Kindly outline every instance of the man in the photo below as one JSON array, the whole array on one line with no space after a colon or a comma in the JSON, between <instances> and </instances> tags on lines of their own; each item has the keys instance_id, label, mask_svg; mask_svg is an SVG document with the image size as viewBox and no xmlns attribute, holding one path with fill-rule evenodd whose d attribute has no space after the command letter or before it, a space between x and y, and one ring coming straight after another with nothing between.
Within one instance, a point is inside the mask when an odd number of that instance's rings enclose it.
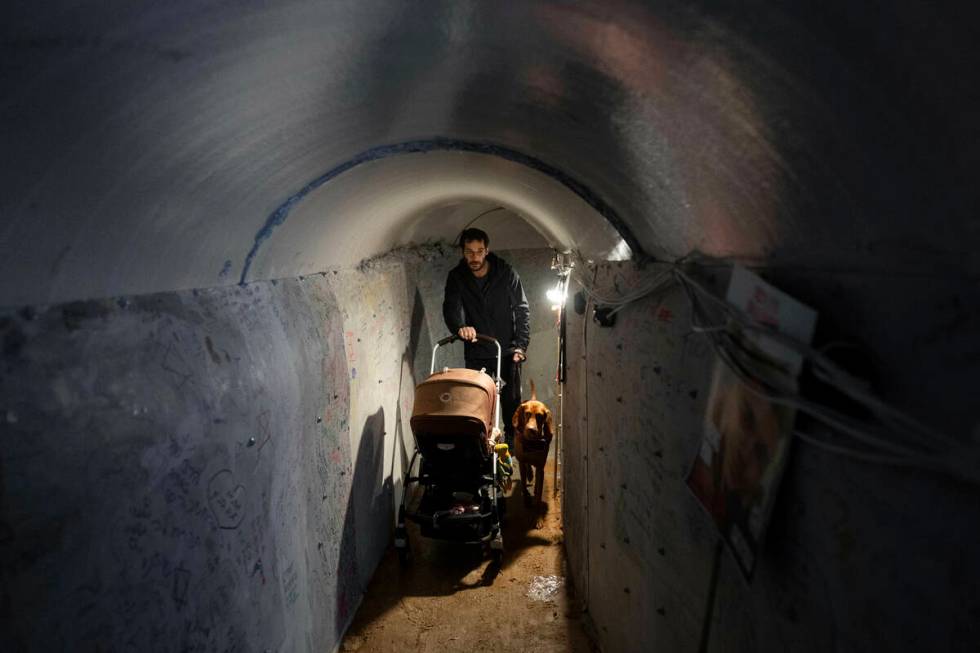
<instances>
[{"instance_id":1,"label":"man","mask_svg":"<svg viewBox=\"0 0 980 653\"><path fill-rule=\"evenodd\" d=\"M518 274L509 264L489 251L489 237L483 230L472 228L463 230L459 242L464 258L450 272L447 279L443 308L444 320L450 331L465 341L464 352L466 368L479 370L484 367L492 376L496 369L496 346L474 339L477 333L495 337L502 347L501 370L501 415L505 428L506 441L513 447L513 429L511 417L521 402L520 364L525 360L530 335L529 306Z\"/></svg>"}]
</instances>

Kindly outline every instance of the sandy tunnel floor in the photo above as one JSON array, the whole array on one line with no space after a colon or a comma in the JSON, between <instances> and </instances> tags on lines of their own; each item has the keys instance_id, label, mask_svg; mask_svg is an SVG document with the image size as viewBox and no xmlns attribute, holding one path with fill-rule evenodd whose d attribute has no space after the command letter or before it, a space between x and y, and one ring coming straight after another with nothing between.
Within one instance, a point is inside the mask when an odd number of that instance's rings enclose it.
<instances>
[{"instance_id":1,"label":"sandy tunnel floor","mask_svg":"<svg viewBox=\"0 0 980 653\"><path fill-rule=\"evenodd\" d=\"M548 463L544 496L546 514L541 529L536 529L531 509L523 506L516 479L509 498L503 532L505 551L502 566L498 571L481 548L421 538L415 525L408 526L413 558L409 566L401 567L394 549L390 548L374 575L363 602L341 646L341 651L360 651L364 653L413 651L450 653L458 651L496 653L533 651L537 653L591 652L595 650L583 629L580 611L567 580L553 600L540 602L526 596L533 577L554 575L566 579L560 504L553 492L553 460Z\"/></svg>"}]
</instances>

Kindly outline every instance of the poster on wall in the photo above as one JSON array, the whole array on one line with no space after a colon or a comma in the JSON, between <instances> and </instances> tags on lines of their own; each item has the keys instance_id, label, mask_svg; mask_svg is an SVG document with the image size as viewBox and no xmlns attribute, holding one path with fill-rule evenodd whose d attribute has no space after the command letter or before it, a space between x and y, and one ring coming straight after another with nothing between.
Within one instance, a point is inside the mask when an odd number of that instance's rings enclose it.
<instances>
[{"instance_id":1,"label":"poster on wall","mask_svg":"<svg viewBox=\"0 0 980 653\"><path fill-rule=\"evenodd\" d=\"M727 350L732 360L728 362L719 359L714 368L703 428L702 443L686 482L714 522L723 541L727 544L745 577L750 580L789 451L795 413L793 408L770 401L765 387L773 388L780 394L794 394L803 360L801 353L765 334L742 329L733 322L729 331L733 338ZM757 324L769 330L788 335L804 345L811 341L817 318L815 311L775 288L747 269L735 265L725 299ZM750 374L735 374L731 362Z\"/></svg>"}]
</instances>

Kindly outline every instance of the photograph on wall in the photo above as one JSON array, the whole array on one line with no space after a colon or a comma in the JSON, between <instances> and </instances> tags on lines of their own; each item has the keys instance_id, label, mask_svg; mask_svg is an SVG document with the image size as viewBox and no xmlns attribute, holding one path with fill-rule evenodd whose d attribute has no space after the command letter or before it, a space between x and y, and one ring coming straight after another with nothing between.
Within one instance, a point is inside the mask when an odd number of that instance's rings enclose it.
<instances>
[{"instance_id":1,"label":"photograph on wall","mask_svg":"<svg viewBox=\"0 0 980 653\"><path fill-rule=\"evenodd\" d=\"M729 360L718 359L714 368L703 428L702 442L686 483L710 516L746 578L751 578L789 450L795 414L794 408L769 400L773 388L779 395L794 394L803 359L799 352L763 333L741 329L733 320L730 331L732 338L725 350ZM727 301L755 323L769 330L787 335L804 344L810 343L816 323L817 312L770 285L742 266L735 266L726 296Z\"/></svg>"}]
</instances>

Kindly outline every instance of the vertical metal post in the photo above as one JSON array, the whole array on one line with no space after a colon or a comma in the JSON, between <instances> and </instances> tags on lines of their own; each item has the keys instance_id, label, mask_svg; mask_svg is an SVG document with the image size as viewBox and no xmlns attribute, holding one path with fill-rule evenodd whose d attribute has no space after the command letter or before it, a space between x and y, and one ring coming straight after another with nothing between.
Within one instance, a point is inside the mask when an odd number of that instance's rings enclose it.
<instances>
[{"instance_id":1,"label":"vertical metal post","mask_svg":"<svg viewBox=\"0 0 980 653\"><path fill-rule=\"evenodd\" d=\"M723 546L722 538L718 537L714 551L712 570L709 582L708 593L704 619L702 625L701 637L698 649L698 653L707 653L710 640L710 634L713 616L718 579Z\"/></svg>"},{"instance_id":2,"label":"vertical metal post","mask_svg":"<svg viewBox=\"0 0 980 653\"><path fill-rule=\"evenodd\" d=\"M559 401L559 411L553 487L554 496L558 495L561 476L561 468L563 461L563 397L566 378L566 352L565 348L567 291L570 275L570 271L566 269L561 272L562 303L559 311L558 326L558 367L556 371L557 388Z\"/></svg>"}]
</instances>

